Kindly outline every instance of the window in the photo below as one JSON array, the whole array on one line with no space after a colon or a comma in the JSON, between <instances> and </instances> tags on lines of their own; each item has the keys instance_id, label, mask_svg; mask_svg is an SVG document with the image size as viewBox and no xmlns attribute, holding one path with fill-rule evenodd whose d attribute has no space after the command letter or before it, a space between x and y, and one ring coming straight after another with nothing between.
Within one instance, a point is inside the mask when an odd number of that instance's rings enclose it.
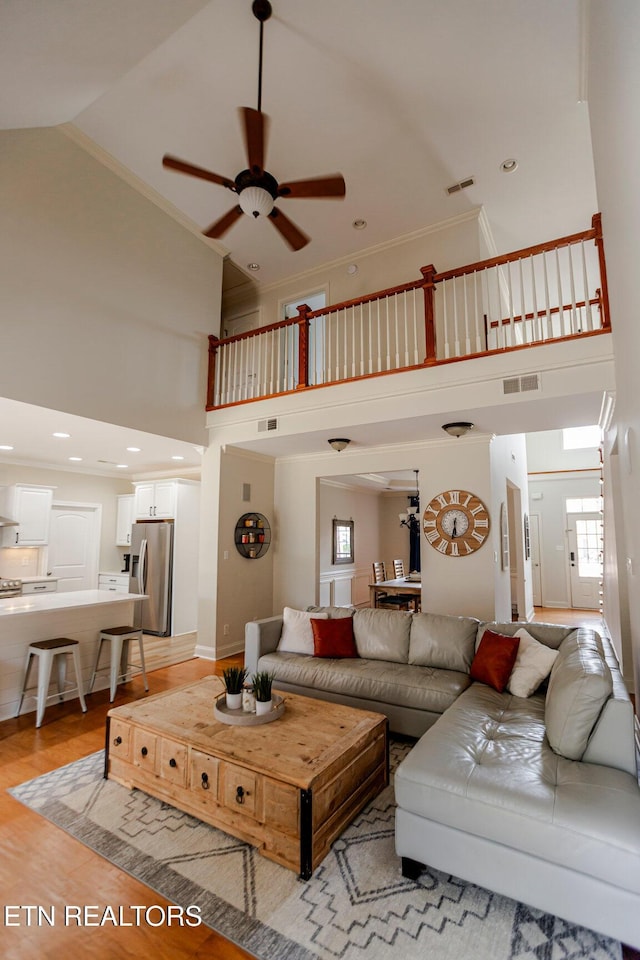
<instances>
[{"instance_id":1,"label":"window","mask_svg":"<svg viewBox=\"0 0 640 960\"><path fill-rule=\"evenodd\" d=\"M598 425L580 427L563 429L563 448L566 450L572 449L599 448L601 441L601 431Z\"/></svg>"},{"instance_id":2,"label":"window","mask_svg":"<svg viewBox=\"0 0 640 960\"><path fill-rule=\"evenodd\" d=\"M587 498L566 498L566 513L597 513L602 511L602 499L599 497L591 497Z\"/></svg>"},{"instance_id":3,"label":"window","mask_svg":"<svg viewBox=\"0 0 640 960\"><path fill-rule=\"evenodd\" d=\"M576 521L575 527L576 533L578 573L580 577L600 577L602 573L601 546L602 538L602 521L598 519L581 519Z\"/></svg>"}]
</instances>

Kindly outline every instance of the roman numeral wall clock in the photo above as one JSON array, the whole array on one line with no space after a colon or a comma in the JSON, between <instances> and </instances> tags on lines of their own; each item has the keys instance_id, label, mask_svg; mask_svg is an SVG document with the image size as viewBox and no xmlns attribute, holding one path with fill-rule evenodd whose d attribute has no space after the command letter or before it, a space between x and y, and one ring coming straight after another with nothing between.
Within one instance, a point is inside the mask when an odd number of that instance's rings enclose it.
<instances>
[{"instance_id":1,"label":"roman numeral wall clock","mask_svg":"<svg viewBox=\"0 0 640 960\"><path fill-rule=\"evenodd\" d=\"M426 507L423 516L423 530L427 540L433 548L443 555L457 557L469 556L479 549L487 540L490 528L490 519L487 507L477 496L465 490L449 490L435 496Z\"/></svg>"}]
</instances>

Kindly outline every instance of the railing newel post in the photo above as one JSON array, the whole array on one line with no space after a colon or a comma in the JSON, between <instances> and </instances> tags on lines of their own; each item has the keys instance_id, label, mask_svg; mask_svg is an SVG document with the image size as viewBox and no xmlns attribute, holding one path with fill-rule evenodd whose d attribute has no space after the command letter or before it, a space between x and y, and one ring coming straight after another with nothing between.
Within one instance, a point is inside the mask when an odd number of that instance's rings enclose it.
<instances>
[{"instance_id":1,"label":"railing newel post","mask_svg":"<svg viewBox=\"0 0 640 960\"><path fill-rule=\"evenodd\" d=\"M434 364L436 361L436 337L435 324L434 293L435 287L434 278L436 271L434 264L431 264L420 269L424 281L423 285L425 309L425 334L426 354L424 364Z\"/></svg>"},{"instance_id":2,"label":"railing newel post","mask_svg":"<svg viewBox=\"0 0 640 960\"><path fill-rule=\"evenodd\" d=\"M310 307L306 304L300 304L298 307L298 315L297 322L299 330L298 357L298 382L297 389L305 389L309 384L309 337L310 321L308 315L312 312Z\"/></svg>"},{"instance_id":3,"label":"railing newel post","mask_svg":"<svg viewBox=\"0 0 640 960\"><path fill-rule=\"evenodd\" d=\"M219 342L219 338L211 333L208 338L208 365L207 388L207 402L206 409L209 410L215 408L215 378L217 351Z\"/></svg>"},{"instance_id":4,"label":"railing newel post","mask_svg":"<svg viewBox=\"0 0 640 960\"><path fill-rule=\"evenodd\" d=\"M606 266L602 228L602 215L598 212L592 216L592 228L595 232L595 242L598 254L600 273L601 288L600 293L601 315L602 330L611 330L611 321L609 308L608 289Z\"/></svg>"}]
</instances>

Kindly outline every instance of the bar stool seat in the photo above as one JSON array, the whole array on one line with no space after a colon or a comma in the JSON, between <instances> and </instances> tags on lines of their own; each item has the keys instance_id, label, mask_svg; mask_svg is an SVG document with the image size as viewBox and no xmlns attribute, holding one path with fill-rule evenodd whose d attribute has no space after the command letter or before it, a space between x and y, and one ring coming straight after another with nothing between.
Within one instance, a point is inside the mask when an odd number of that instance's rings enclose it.
<instances>
[{"instance_id":1,"label":"bar stool seat","mask_svg":"<svg viewBox=\"0 0 640 960\"><path fill-rule=\"evenodd\" d=\"M145 668L142 629L126 625L102 629L99 634L99 641L94 668L87 693L92 692L97 673L108 669L110 673L110 702L114 701L118 683L128 681L132 676L141 674L143 678L145 691L149 691ZM129 662L129 645L131 640L138 640L140 660L140 667ZM109 667L99 668L102 647L105 642L110 643L110 662Z\"/></svg>"},{"instance_id":2,"label":"bar stool seat","mask_svg":"<svg viewBox=\"0 0 640 960\"><path fill-rule=\"evenodd\" d=\"M28 647L22 688L18 707L15 717L19 716L28 687L29 678L34 658L39 659L38 670L37 695L36 728L41 726L47 701L56 694L48 695L53 660L56 660L58 687L58 697L61 702L64 698L64 694L77 691L83 713L87 710L82 688L79 643L75 640L61 637L31 643ZM76 684L66 680L66 655L72 655L75 670ZM64 689L70 684L70 689Z\"/></svg>"}]
</instances>

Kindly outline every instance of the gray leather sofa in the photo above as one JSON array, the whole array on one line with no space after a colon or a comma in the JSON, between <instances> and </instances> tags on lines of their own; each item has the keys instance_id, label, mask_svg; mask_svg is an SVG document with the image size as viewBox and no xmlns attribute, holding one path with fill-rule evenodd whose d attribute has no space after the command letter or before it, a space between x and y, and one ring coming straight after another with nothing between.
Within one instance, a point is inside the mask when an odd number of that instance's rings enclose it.
<instances>
[{"instance_id":1,"label":"gray leather sofa","mask_svg":"<svg viewBox=\"0 0 640 960\"><path fill-rule=\"evenodd\" d=\"M425 866L450 873L640 948L640 792L637 775L633 709L609 641L590 630L531 623L485 624L473 619L375 610L345 611L319 607L331 616L353 615L358 659L335 660L278 650L283 617L247 623L245 661L250 671L264 668L275 674L277 688L385 712L392 730L420 738L395 773L396 847L405 876L417 877ZM546 687L528 697L517 697L471 680L468 670L487 626L499 634L513 634L523 625L536 640L559 651Z\"/></svg>"}]
</instances>

